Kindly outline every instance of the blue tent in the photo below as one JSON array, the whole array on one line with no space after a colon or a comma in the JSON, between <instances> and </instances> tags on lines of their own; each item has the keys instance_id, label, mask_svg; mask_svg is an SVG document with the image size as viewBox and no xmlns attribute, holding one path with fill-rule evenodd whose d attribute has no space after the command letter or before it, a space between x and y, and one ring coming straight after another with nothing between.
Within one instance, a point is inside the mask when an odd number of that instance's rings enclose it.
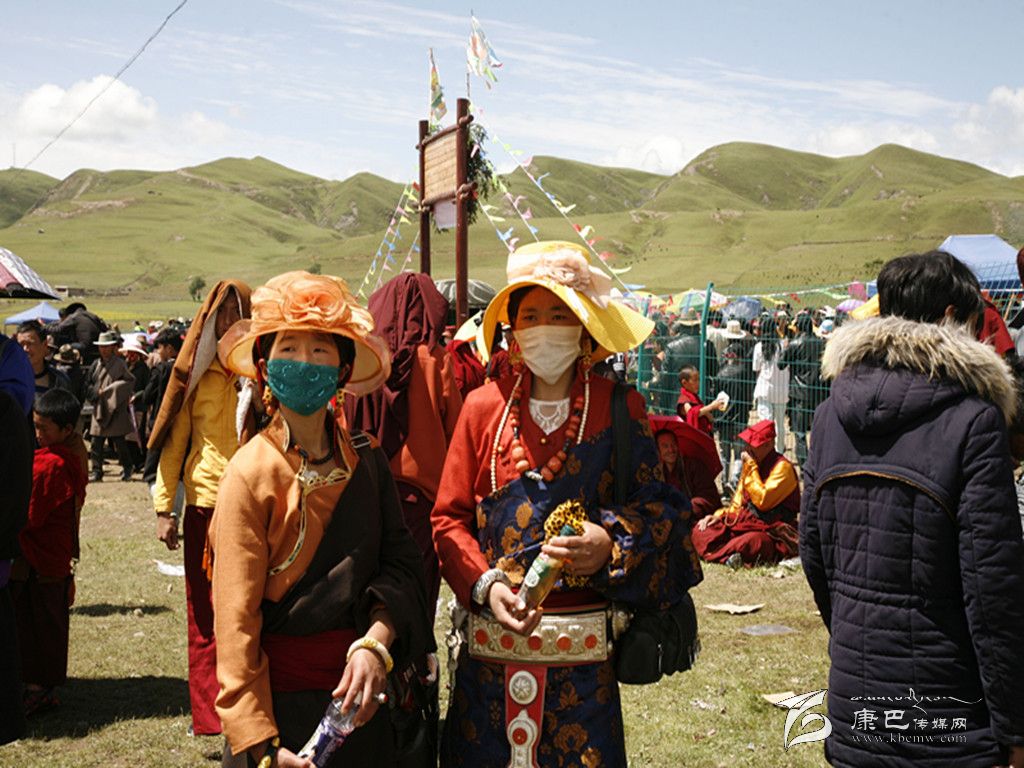
<instances>
[{"instance_id":1,"label":"blue tent","mask_svg":"<svg viewBox=\"0 0 1024 768\"><path fill-rule=\"evenodd\" d=\"M46 322L54 321L59 319L59 314L58 310L45 301L41 301L38 305L6 318L5 325L15 325L33 320L40 320Z\"/></svg>"},{"instance_id":2,"label":"blue tent","mask_svg":"<svg viewBox=\"0 0 1024 768\"><path fill-rule=\"evenodd\" d=\"M992 234L977 235L951 235L940 245L938 249L949 253L967 265L977 276L982 287L990 290L1007 289L1013 290L1020 287L1016 266L1017 249L996 235Z\"/></svg>"},{"instance_id":3,"label":"blue tent","mask_svg":"<svg viewBox=\"0 0 1024 768\"><path fill-rule=\"evenodd\" d=\"M977 234L973 235L949 235L937 249L949 253L967 265L976 275L982 288L990 291L1019 291L1020 283L1016 265L1017 250L1001 238L993 234ZM867 294L872 297L877 291L877 286L874 280L867 284Z\"/></svg>"}]
</instances>

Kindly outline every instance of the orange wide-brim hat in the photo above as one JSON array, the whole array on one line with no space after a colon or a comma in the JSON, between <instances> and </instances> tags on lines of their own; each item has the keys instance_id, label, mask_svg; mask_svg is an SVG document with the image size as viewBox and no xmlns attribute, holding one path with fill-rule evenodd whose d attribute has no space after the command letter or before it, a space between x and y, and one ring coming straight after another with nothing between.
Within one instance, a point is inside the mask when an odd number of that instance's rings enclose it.
<instances>
[{"instance_id":1,"label":"orange wide-brim hat","mask_svg":"<svg viewBox=\"0 0 1024 768\"><path fill-rule=\"evenodd\" d=\"M259 378L253 355L253 346L259 337L288 330L316 332L345 336L355 343L353 372L343 390L357 396L365 395L381 386L390 374L390 353L384 341L373 334L374 321L368 310L359 304L343 279L334 276L310 274L304 271L293 271L275 277L253 292L251 298L251 318L237 321L221 339L218 345L219 356L227 368L244 377Z\"/></svg>"}]
</instances>

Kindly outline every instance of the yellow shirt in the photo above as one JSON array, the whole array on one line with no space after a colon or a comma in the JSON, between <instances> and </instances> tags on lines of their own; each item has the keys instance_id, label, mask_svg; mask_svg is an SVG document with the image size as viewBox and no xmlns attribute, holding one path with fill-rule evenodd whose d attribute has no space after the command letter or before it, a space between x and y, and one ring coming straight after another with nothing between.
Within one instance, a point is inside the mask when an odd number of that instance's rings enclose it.
<instances>
[{"instance_id":1,"label":"yellow shirt","mask_svg":"<svg viewBox=\"0 0 1024 768\"><path fill-rule=\"evenodd\" d=\"M715 513L715 517L721 517L726 514L733 514L743 508L748 500L759 510L766 511L773 509L787 499L798 486L798 481L793 465L788 461L778 461L763 481L760 475L757 463L751 459L747 459L744 463L739 483L729 507L720 509Z\"/></svg>"},{"instance_id":2,"label":"yellow shirt","mask_svg":"<svg viewBox=\"0 0 1024 768\"><path fill-rule=\"evenodd\" d=\"M236 418L238 395L235 385L238 377L223 368L215 358L175 419L161 452L154 493L154 506L157 513L171 511L179 477L184 481L186 504L213 509L216 503L218 487L227 463L238 449Z\"/></svg>"}]
</instances>

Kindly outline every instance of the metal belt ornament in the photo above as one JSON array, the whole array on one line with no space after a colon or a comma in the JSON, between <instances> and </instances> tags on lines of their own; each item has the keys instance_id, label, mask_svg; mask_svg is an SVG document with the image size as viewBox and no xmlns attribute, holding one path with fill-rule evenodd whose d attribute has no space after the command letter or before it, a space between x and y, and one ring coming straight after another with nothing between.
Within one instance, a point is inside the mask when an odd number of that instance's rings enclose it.
<instances>
[{"instance_id":1,"label":"metal belt ornament","mask_svg":"<svg viewBox=\"0 0 1024 768\"><path fill-rule=\"evenodd\" d=\"M603 605L576 608L574 613L552 613L543 615L538 626L528 638L508 631L488 614L469 616L468 633L469 654L474 658L503 664L505 668L505 712L506 734L510 747L510 768L538 768L537 751L542 728L547 667L606 662L612 652L609 634L610 609ZM562 533L565 526L570 526L577 535L583 535L586 511L578 501L568 500L553 509L545 521L545 542ZM571 588L586 586L588 578L564 573L560 574L564 585Z\"/></svg>"},{"instance_id":2,"label":"metal belt ornament","mask_svg":"<svg viewBox=\"0 0 1024 768\"><path fill-rule=\"evenodd\" d=\"M537 749L543 715L546 678L546 668L542 666L527 666L509 663L505 667L505 706L506 734L510 747L510 768L537 768Z\"/></svg>"},{"instance_id":3,"label":"metal belt ornament","mask_svg":"<svg viewBox=\"0 0 1024 768\"><path fill-rule=\"evenodd\" d=\"M537 768L537 751L543 719L547 667L599 663L607 660L612 652L609 631L610 608L596 605L593 611L544 615L536 630L527 638L510 632L488 615L470 615L467 634L470 654L474 658L503 664L505 668L505 711L506 733L511 749L510 765L514 768Z\"/></svg>"}]
</instances>

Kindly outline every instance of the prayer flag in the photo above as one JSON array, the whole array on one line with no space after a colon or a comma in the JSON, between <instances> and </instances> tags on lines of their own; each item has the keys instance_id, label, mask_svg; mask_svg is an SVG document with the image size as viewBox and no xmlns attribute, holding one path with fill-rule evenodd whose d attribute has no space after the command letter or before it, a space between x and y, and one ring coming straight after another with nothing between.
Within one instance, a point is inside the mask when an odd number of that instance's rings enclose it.
<instances>
[{"instance_id":1,"label":"prayer flag","mask_svg":"<svg viewBox=\"0 0 1024 768\"><path fill-rule=\"evenodd\" d=\"M444 101L443 90L441 86L432 48L429 48L430 75L429 77L430 87L430 127L432 131L439 127L441 120L447 112L447 108Z\"/></svg>"},{"instance_id":2,"label":"prayer flag","mask_svg":"<svg viewBox=\"0 0 1024 768\"><path fill-rule=\"evenodd\" d=\"M472 30L470 40L467 46L467 63L470 72L484 79L486 87L490 89L492 83L497 83L497 78L493 70L502 67L502 62L498 60L494 50L489 43L480 25L475 16L471 16L471 22Z\"/></svg>"}]
</instances>

